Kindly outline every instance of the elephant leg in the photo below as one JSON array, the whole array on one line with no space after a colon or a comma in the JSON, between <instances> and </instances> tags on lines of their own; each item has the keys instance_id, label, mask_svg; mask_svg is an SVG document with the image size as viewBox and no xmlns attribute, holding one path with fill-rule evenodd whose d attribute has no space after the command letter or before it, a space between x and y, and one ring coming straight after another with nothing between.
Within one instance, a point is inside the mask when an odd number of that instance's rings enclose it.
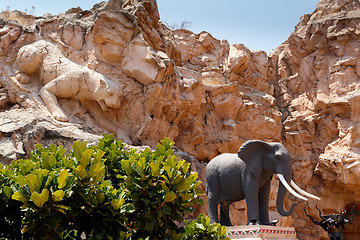
<instances>
[{"instance_id":1,"label":"elephant leg","mask_svg":"<svg viewBox=\"0 0 360 240\"><path fill-rule=\"evenodd\" d=\"M258 199L259 192L258 183L254 181L250 182L245 186L244 193L245 191L245 196L247 207L247 214L248 222L247 224L255 225L260 224L259 219L259 197Z\"/></svg>"},{"instance_id":2,"label":"elephant leg","mask_svg":"<svg viewBox=\"0 0 360 240\"><path fill-rule=\"evenodd\" d=\"M261 224L264 225L270 225L269 216L269 203L270 187L271 177L263 186L263 187L259 189L259 219Z\"/></svg>"},{"instance_id":3,"label":"elephant leg","mask_svg":"<svg viewBox=\"0 0 360 240\"><path fill-rule=\"evenodd\" d=\"M218 206L219 202L217 200L213 199L209 199L208 202L208 212L210 219L211 223L218 222L219 222L218 217Z\"/></svg>"},{"instance_id":4,"label":"elephant leg","mask_svg":"<svg viewBox=\"0 0 360 240\"><path fill-rule=\"evenodd\" d=\"M230 219L229 212L229 207L231 203L230 201L224 201L220 203L220 224L224 226L232 226Z\"/></svg>"},{"instance_id":5,"label":"elephant leg","mask_svg":"<svg viewBox=\"0 0 360 240\"><path fill-rule=\"evenodd\" d=\"M218 222L219 222L218 215L218 206L219 202L217 194L212 191L214 189L209 189L209 181L206 187L206 191L208 196L208 214L210 218L211 223Z\"/></svg>"}]
</instances>

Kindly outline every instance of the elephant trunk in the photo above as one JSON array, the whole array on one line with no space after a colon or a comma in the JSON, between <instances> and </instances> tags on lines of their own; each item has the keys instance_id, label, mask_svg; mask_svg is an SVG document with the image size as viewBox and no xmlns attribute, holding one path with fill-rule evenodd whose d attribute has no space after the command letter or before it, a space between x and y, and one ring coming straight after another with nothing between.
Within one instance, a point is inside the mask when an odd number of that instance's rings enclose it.
<instances>
[{"instance_id":1,"label":"elephant trunk","mask_svg":"<svg viewBox=\"0 0 360 240\"><path fill-rule=\"evenodd\" d=\"M284 184L283 181L288 182L290 182L291 177L287 176L287 178L285 178L280 174L278 174L279 178L279 186L278 190L277 199L276 203L277 209L280 215L284 216L288 216L293 212L294 208L296 205L297 204L293 203L289 211L286 211L284 208L284 204L283 206L284 201L287 191L287 189ZM281 176L284 179L280 180ZM285 180L286 179L288 180Z\"/></svg>"}]
</instances>

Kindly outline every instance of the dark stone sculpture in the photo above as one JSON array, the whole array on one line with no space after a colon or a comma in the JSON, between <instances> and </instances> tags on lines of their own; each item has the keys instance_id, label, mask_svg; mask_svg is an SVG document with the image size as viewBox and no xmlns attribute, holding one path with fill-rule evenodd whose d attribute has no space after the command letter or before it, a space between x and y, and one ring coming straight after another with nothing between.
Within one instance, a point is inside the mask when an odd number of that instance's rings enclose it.
<instances>
[{"instance_id":1,"label":"dark stone sculpture","mask_svg":"<svg viewBox=\"0 0 360 240\"><path fill-rule=\"evenodd\" d=\"M355 206L353 203L353 207L348 215L348 219L345 215L346 211L347 210L341 211L340 210L341 214L335 214L334 210L332 215L321 215L321 213L320 209L316 206L316 208L319 212L319 216L321 219L321 221L315 221L313 217L307 213L305 207L304 210L305 214L311 219L313 223L320 226L327 232L329 237L330 237L330 240L342 240L343 238L343 230L345 230L346 225L350 223L351 223L353 217Z\"/></svg>"},{"instance_id":2,"label":"dark stone sculpture","mask_svg":"<svg viewBox=\"0 0 360 240\"><path fill-rule=\"evenodd\" d=\"M283 206L283 203L287 190L295 196L304 200L308 200L296 192L288 185L290 185L300 193L311 198L319 199L319 198L302 190L291 180L292 176L291 160L290 155L286 148L280 143L268 143L261 141L254 140L245 142L240 148L237 154L231 153L224 153L212 159L207 166L207 193L209 206L208 211L210 218L212 222L219 222L218 215L218 206L220 203L220 223L223 225L231 226L229 214L229 203L246 199L247 209L248 224L253 224L270 225L268 209L269 204L270 184L273 174L277 174L280 180L276 203L279 213L283 216L287 216L291 214L296 204L292 204L290 210L286 211Z\"/></svg>"}]
</instances>

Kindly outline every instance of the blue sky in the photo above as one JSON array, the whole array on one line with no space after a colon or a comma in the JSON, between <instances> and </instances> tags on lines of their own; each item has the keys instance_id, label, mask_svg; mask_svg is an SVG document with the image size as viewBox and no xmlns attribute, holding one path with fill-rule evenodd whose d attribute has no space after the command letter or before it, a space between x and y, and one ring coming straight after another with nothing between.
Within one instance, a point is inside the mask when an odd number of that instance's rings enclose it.
<instances>
[{"instance_id":1,"label":"blue sky","mask_svg":"<svg viewBox=\"0 0 360 240\"><path fill-rule=\"evenodd\" d=\"M203 31L207 31L215 37L219 39L227 39L231 44L236 43L242 43L252 50L264 50L268 53L286 40L297 24L303 14L311 13L316 9L317 0L210 0L157 0L161 20L169 24L180 23L186 20L192 24L188 29L196 33ZM4 10L9 6L11 11L17 9L22 11L26 10L31 11L33 5L35 8L35 15L42 15L48 12L54 14L63 12L72 7L80 6L83 10L89 9L96 3L100 2L100 0L64 0L60 1L42 0L0 0L0 10Z\"/></svg>"}]
</instances>

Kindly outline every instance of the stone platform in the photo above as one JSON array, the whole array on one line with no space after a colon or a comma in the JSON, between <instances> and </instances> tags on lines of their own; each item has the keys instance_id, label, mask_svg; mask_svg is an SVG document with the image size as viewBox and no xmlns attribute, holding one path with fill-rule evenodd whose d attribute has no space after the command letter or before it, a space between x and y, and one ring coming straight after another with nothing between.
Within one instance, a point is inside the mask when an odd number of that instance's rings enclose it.
<instances>
[{"instance_id":1,"label":"stone platform","mask_svg":"<svg viewBox=\"0 0 360 240\"><path fill-rule=\"evenodd\" d=\"M228 237L231 239L238 239L261 240L273 240L277 239L292 240L297 240L296 236L296 232L294 228L292 227L279 227L273 226L258 225L254 226L235 226L227 227L228 233Z\"/></svg>"}]
</instances>

